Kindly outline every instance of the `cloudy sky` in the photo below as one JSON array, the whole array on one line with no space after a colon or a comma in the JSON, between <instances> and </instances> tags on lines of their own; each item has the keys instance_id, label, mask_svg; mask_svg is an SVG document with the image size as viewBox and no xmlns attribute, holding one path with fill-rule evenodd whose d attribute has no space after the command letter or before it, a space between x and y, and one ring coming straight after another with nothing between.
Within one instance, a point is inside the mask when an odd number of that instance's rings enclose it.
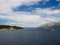
<instances>
[{"instance_id":1,"label":"cloudy sky","mask_svg":"<svg viewBox=\"0 0 60 45\"><path fill-rule=\"evenodd\" d=\"M0 24L14 25L18 26L27 27L38 27L46 23L53 21L60 21L60 0L0 0Z\"/></svg>"}]
</instances>

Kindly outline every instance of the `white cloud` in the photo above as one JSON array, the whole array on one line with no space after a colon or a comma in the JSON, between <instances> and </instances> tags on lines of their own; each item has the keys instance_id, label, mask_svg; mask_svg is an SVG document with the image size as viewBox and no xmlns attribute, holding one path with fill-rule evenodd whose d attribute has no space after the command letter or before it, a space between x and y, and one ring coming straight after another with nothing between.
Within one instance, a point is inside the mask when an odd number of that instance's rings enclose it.
<instances>
[{"instance_id":1,"label":"white cloud","mask_svg":"<svg viewBox=\"0 0 60 45\"><path fill-rule=\"evenodd\" d=\"M19 15L21 14L17 14L15 15L9 15L3 16L5 15L0 15L0 18L3 19L11 20L13 21L9 21L6 23L4 24L15 25L25 27L38 27L44 24L52 21L56 21L56 19L54 18L49 17L47 18L43 18L39 16L41 15L31 15L23 14ZM17 17L17 15L18 15L18 16Z\"/></svg>"},{"instance_id":2,"label":"white cloud","mask_svg":"<svg viewBox=\"0 0 60 45\"><path fill-rule=\"evenodd\" d=\"M53 14L60 14L60 10L59 9L53 10L50 8L43 9L39 8L35 9L37 10L33 10L33 13L42 14L52 15Z\"/></svg>"},{"instance_id":3,"label":"white cloud","mask_svg":"<svg viewBox=\"0 0 60 45\"><path fill-rule=\"evenodd\" d=\"M42 0L0 0L0 4L1 3L11 6L17 6L25 4L27 5L32 3L36 3Z\"/></svg>"},{"instance_id":4,"label":"white cloud","mask_svg":"<svg viewBox=\"0 0 60 45\"><path fill-rule=\"evenodd\" d=\"M8 22L6 24L13 24L13 25L23 26L23 27L37 27L41 25L40 23L42 21L42 19L40 19L41 17L36 15L26 15L27 14L23 15L22 13L20 16L18 13L17 15L9 15L9 16L7 15L7 16L0 15L0 17L1 19L8 19L8 20L11 20L16 22ZM18 16L17 15L18 15Z\"/></svg>"},{"instance_id":5,"label":"white cloud","mask_svg":"<svg viewBox=\"0 0 60 45\"><path fill-rule=\"evenodd\" d=\"M13 10L10 9L13 7L15 7L23 5L32 5L37 3L42 0L0 0L0 12L3 13L9 13Z\"/></svg>"},{"instance_id":6,"label":"white cloud","mask_svg":"<svg viewBox=\"0 0 60 45\"><path fill-rule=\"evenodd\" d=\"M0 19L2 19L13 20L11 21L13 22L9 21L5 24L11 24L25 27L38 27L43 24L47 23L51 21L56 21L56 19L54 18L49 17L47 18L43 18L39 15L47 14L46 15L59 14L60 14L60 10L51 10L50 8L46 9L42 9L38 8L34 10L32 11L34 12L29 13L31 12L13 12L11 8L14 7L24 5L31 5L35 4L40 1L43 1L41 0L0 0L0 13L3 14L8 14L6 15L0 15ZM14 23L14 21L15 21L15 22Z\"/></svg>"}]
</instances>

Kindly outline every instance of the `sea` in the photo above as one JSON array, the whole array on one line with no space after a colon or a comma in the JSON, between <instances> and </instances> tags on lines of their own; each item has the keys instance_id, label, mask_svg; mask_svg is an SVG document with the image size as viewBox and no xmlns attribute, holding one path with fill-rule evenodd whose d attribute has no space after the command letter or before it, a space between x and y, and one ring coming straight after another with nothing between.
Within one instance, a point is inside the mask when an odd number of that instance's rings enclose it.
<instances>
[{"instance_id":1,"label":"sea","mask_svg":"<svg viewBox=\"0 0 60 45\"><path fill-rule=\"evenodd\" d=\"M30 29L18 30L0 30L0 45L60 45L60 30L59 29L57 30L50 30L52 29L48 30L43 30L39 28L40 29L36 29L28 28Z\"/></svg>"}]
</instances>

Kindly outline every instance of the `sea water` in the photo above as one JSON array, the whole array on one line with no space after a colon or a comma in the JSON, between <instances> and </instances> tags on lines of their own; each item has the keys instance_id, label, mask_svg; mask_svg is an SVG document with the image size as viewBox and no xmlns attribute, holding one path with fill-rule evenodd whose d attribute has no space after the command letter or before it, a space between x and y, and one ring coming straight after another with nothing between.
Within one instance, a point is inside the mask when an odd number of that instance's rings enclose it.
<instances>
[{"instance_id":1,"label":"sea water","mask_svg":"<svg viewBox=\"0 0 60 45\"><path fill-rule=\"evenodd\" d=\"M45 30L35 29L34 30L30 29L25 29L27 30L13 30L15 31L11 30L11 31L6 30L4 31L0 30L0 45L60 45L60 34L59 30L53 31L49 30Z\"/></svg>"}]
</instances>

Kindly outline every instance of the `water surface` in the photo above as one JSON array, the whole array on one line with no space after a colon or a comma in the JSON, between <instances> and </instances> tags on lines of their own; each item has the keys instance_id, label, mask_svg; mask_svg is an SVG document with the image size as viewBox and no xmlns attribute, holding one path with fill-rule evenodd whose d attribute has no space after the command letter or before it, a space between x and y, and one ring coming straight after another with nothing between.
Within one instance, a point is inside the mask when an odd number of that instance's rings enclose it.
<instances>
[{"instance_id":1,"label":"water surface","mask_svg":"<svg viewBox=\"0 0 60 45\"><path fill-rule=\"evenodd\" d=\"M45 30L37 29L28 29L24 30L20 30L8 31L0 31L0 45L60 45L60 31L58 30L53 31L49 30Z\"/></svg>"}]
</instances>

